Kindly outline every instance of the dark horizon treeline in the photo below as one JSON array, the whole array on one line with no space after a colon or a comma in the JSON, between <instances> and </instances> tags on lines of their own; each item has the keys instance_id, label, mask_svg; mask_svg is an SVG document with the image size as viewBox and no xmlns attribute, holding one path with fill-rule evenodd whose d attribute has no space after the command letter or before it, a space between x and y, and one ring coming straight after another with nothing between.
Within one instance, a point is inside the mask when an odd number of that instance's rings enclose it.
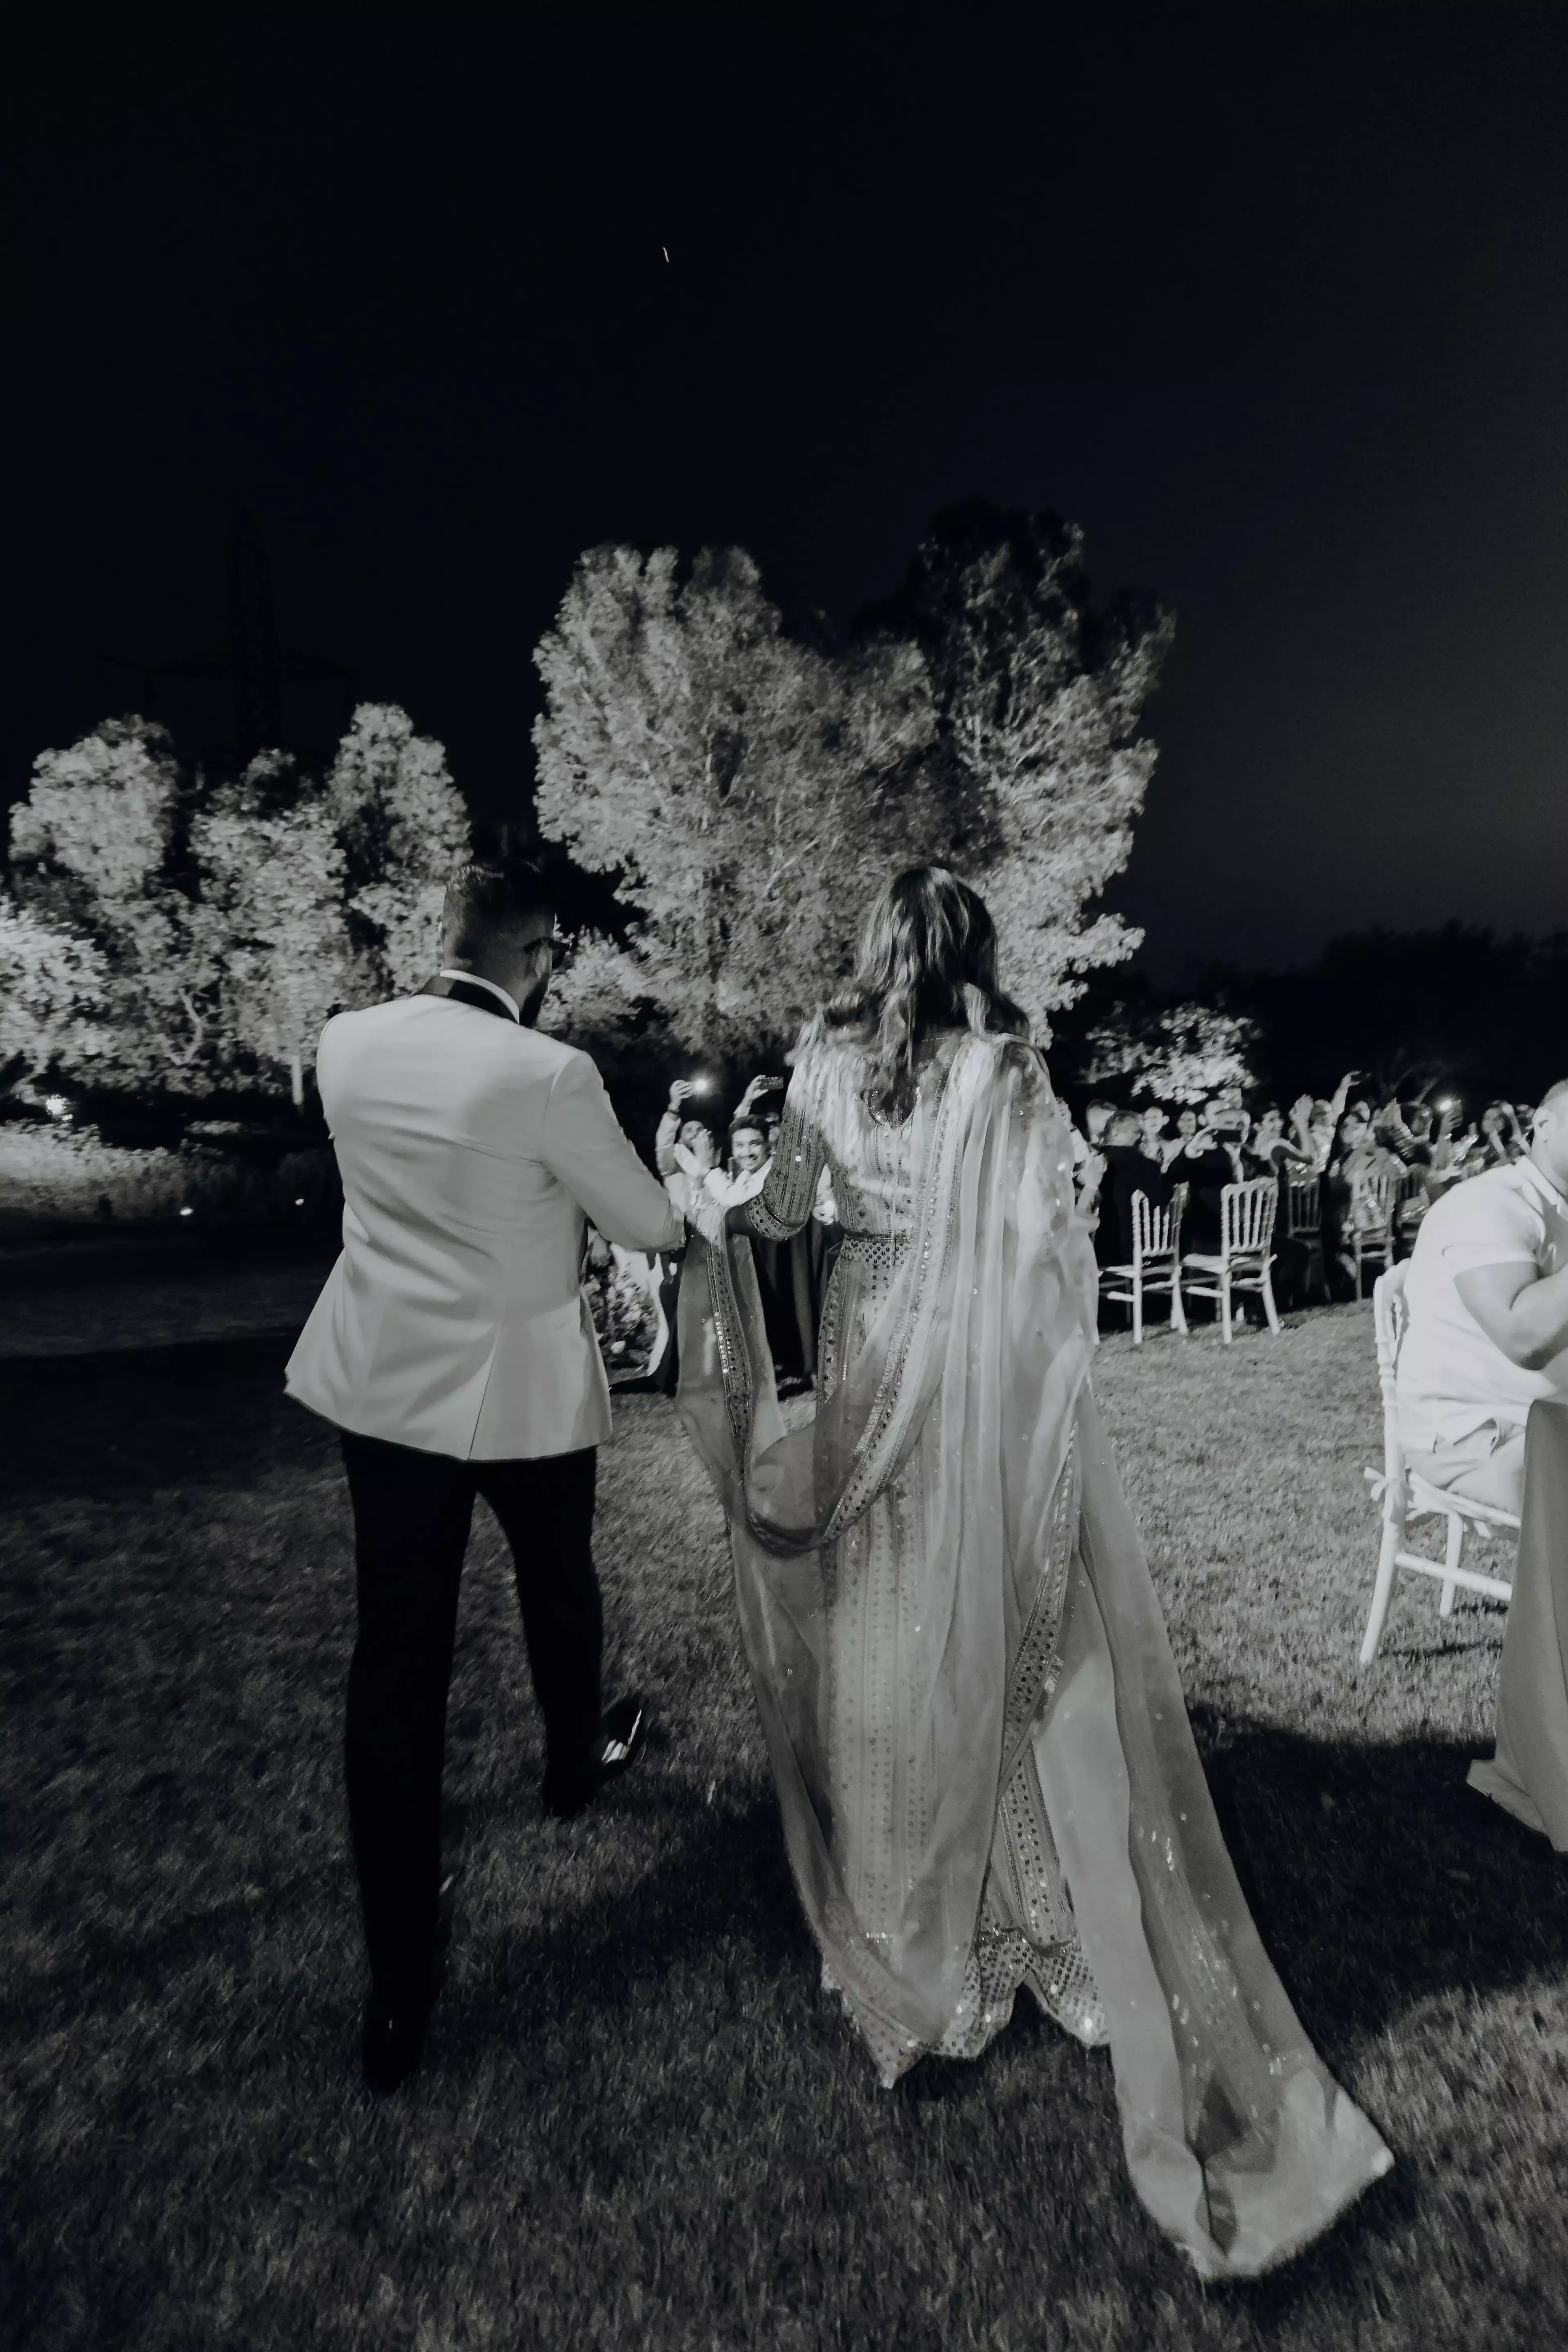
<instances>
[{"instance_id":1,"label":"dark horizon treeline","mask_svg":"<svg viewBox=\"0 0 1568 2352\"><path fill-rule=\"evenodd\" d=\"M1117 1010L1137 1014L1178 1003L1197 1003L1256 1021L1259 1034L1251 1055L1258 1100L1277 1100L1285 1110L1300 1093L1330 1096L1342 1073L1354 1069L1381 1096L1409 1101L1434 1092L1453 1093L1471 1118L1495 1098L1534 1104L1551 1083L1568 1075L1568 929L1541 938L1508 936L1454 919L1437 928L1407 931L1383 927L1336 936L1309 963L1284 971L1251 970L1223 961L1192 962L1178 984L1158 989L1135 966L1097 973L1080 1003L1057 1018L1050 1056L1058 1087L1071 1097L1082 1093L1088 1032Z\"/></svg>"}]
</instances>

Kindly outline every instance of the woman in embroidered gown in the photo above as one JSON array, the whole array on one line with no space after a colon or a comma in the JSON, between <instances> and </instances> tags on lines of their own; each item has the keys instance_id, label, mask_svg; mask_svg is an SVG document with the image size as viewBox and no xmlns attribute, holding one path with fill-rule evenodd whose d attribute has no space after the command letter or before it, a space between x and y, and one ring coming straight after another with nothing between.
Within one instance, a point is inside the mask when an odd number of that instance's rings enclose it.
<instances>
[{"instance_id":1,"label":"woman in embroidered gown","mask_svg":"<svg viewBox=\"0 0 1568 2352\"><path fill-rule=\"evenodd\" d=\"M1380 2137L1317 2059L1258 1939L1215 1821L1160 1612L1087 1379L1097 1297L1093 1250L1072 1201L1070 1130L1017 1012L996 992L993 925L980 898L942 868L899 876L870 909L853 984L805 1034L767 1184L742 1206L700 1205L680 1297L680 1411L726 1505L742 1630L797 1885L824 1965L888 2085L927 2053L975 2058L1007 2021L1019 1985L1085 2045L1110 2044L1131 2179L1145 2204L1206 2278L1258 2274L1311 2239L1392 2160ZM826 1166L845 1234L825 1307L816 1397L780 1412L747 1237L784 1238L805 1224Z\"/></svg>"}]
</instances>

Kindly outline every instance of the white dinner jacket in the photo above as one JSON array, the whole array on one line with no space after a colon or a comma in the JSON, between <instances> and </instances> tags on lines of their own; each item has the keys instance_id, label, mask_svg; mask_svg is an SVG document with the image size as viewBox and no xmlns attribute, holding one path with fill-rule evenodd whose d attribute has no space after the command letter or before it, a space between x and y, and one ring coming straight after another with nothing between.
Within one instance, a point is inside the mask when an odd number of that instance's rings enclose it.
<instances>
[{"instance_id":1,"label":"white dinner jacket","mask_svg":"<svg viewBox=\"0 0 1568 2352\"><path fill-rule=\"evenodd\" d=\"M596 1444L610 1435L609 1388L580 1279L585 1214L606 1239L646 1251L683 1246L685 1227L658 1179L641 1163L616 1120L598 1071L587 1055L478 1004L426 993L335 1016L319 1045L316 1074L344 1189L343 1247L287 1367L289 1392L343 1429L463 1460L548 1456Z\"/></svg>"}]
</instances>

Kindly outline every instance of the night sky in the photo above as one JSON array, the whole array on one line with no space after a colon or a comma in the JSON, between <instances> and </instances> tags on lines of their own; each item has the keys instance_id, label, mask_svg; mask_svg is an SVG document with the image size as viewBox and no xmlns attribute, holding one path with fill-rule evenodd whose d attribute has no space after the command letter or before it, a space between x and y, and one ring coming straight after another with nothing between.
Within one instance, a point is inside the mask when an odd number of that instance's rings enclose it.
<instances>
[{"instance_id":1,"label":"night sky","mask_svg":"<svg viewBox=\"0 0 1568 2352\"><path fill-rule=\"evenodd\" d=\"M269 548L285 642L344 660L444 741L476 809L503 816L527 787L534 646L579 549L603 540L744 543L786 611L820 608L840 622L894 586L931 513L967 493L1070 514L1085 527L1096 591L1146 585L1177 609L1177 645L1147 719L1162 755L1131 865L1110 900L1145 926L1157 975L1192 955L1288 963L1349 927L1466 920L1542 931L1568 920L1568 12L1553 6L1088 9L570 11L571 33L537 40L504 14L298 11L174 35L140 12L120 24L51 11L9 59L14 252L5 318L12 608L0 747L6 795L24 791L30 757L121 706L90 654L160 660L222 635L224 539L237 501L252 508Z\"/></svg>"}]
</instances>

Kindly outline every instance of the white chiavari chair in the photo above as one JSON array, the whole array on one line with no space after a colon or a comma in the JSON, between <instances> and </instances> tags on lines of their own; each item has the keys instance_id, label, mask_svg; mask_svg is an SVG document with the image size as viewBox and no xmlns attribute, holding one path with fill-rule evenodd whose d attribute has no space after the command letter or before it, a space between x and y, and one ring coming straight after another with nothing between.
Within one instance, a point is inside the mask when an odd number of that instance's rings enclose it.
<instances>
[{"instance_id":1,"label":"white chiavari chair","mask_svg":"<svg viewBox=\"0 0 1568 2352\"><path fill-rule=\"evenodd\" d=\"M1374 1263L1380 1272L1389 1269L1394 1260L1394 1219L1400 1201L1404 1171L1396 1166L1378 1167L1353 1187L1351 1206L1351 1229L1344 1234L1345 1248L1353 1260L1356 1300L1363 1299L1363 1267Z\"/></svg>"},{"instance_id":2,"label":"white chiavari chair","mask_svg":"<svg viewBox=\"0 0 1568 2352\"><path fill-rule=\"evenodd\" d=\"M1183 1183L1175 1187L1169 1205L1158 1207L1141 1190L1133 1194L1133 1256L1129 1263L1103 1267L1100 1274L1101 1296L1109 1301L1131 1305L1134 1345L1142 1345L1145 1297L1169 1297L1171 1327L1185 1334L1187 1328L1179 1280L1181 1224L1189 1188Z\"/></svg>"},{"instance_id":3,"label":"white chiavari chair","mask_svg":"<svg viewBox=\"0 0 1568 2352\"><path fill-rule=\"evenodd\" d=\"M1399 1435L1396 1404L1397 1362L1409 1321L1405 1295L1408 1261L1390 1266L1376 1281L1373 1291L1374 1331L1384 1422L1384 1469L1363 1472L1381 1510L1382 1538L1370 1613L1360 1654L1361 1665L1369 1665L1377 1654L1398 1571L1415 1572L1440 1583L1439 1615L1450 1616L1458 1586L1505 1601L1511 1598L1512 1583L1463 1565L1463 1544L1468 1527L1494 1538L1518 1533L1520 1518L1503 1508L1427 1485L1412 1466ZM1406 1546L1410 1520L1438 1516L1446 1521L1446 1550L1441 1562L1415 1553Z\"/></svg>"},{"instance_id":4,"label":"white chiavari chair","mask_svg":"<svg viewBox=\"0 0 1568 2352\"><path fill-rule=\"evenodd\" d=\"M1188 1296L1210 1299L1219 1304L1225 1344L1232 1343L1233 1297L1250 1290L1260 1297L1270 1330L1278 1336L1281 1327L1270 1281L1271 1246L1279 1197L1278 1180L1268 1176L1224 1186L1221 1195L1221 1250L1217 1253L1184 1253L1180 1262L1179 1287Z\"/></svg>"}]
</instances>

